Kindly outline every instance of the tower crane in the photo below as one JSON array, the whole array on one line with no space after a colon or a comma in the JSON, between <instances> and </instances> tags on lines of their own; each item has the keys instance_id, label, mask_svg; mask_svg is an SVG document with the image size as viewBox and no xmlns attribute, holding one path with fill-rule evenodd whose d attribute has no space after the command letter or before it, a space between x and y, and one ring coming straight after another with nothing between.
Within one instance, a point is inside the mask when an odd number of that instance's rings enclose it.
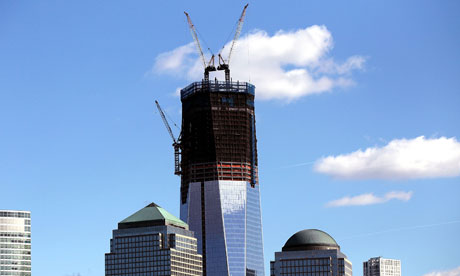
<instances>
[{"instance_id":1,"label":"tower crane","mask_svg":"<svg viewBox=\"0 0 460 276\"><path fill-rule=\"evenodd\" d=\"M248 4L246 4L243 10L239 19L235 34L230 48L227 60L222 57L221 53L218 54L219 64L217 68L215 67L214 62L215 57L213 53L209 61L210 62L206 62L197 34L194 24L193 24L189 15L187 12L184 12L187 18L188 24L193 38L196 46L204 67L205 68L204 77L205 82L209 82L209 72L219 70L225 70L225 79L228 83L230 80L230 73L229 64L232 53L236 43L241 33L242 28L246 11Z\"/></svg>"},{"instance_id":2,"label":"tower crane","mask_svg":"<svg viewBox=\"0 0 460 276\"><path fill-rule=\"evenodd\" d=\"M192 22L190 17L188 13L184 11L185 16L186 15L189 27L196 46L203 64L205 69L204 78L204 79L207 83L209 80L209 72L212 71L216 71L216 67L214 65L214 56L213 54L208 63L207 63L204 56L197 34L194 24Z\"/></svg>"},{"instance_id":3,"label":"tower crane","mask_svg":"<svg viewBox=\"0 0 460 276\"><path fill-rule=\"evenodd\" d=\"M157 100L155 100L155 103L166 128L173 141L174 152L175 162L175 169L174 174L177 175L181 175L181 164L180 160L181 152L181 142L180 144L181 135L176 139L166 118L164 113Z\"/></svg>"},{"instance_id":4,"label":"tower crane","mask_svg":"<svg viewBox=\"0 0 460 276\"><path fill-rule=\"evenodd\" d=\"M225 61L220 52L218 55L219 61L219 65L216 70L224 70L225 72L225 79L228 83L230 80L230 72L229 65L231 56L235 45L241 33L242 28L244 21L244 19L248 5L247 3L244 7L244 8L238 21L238 23L232 43L229 52L227 60Z\"/></svg>"}]
</instances>

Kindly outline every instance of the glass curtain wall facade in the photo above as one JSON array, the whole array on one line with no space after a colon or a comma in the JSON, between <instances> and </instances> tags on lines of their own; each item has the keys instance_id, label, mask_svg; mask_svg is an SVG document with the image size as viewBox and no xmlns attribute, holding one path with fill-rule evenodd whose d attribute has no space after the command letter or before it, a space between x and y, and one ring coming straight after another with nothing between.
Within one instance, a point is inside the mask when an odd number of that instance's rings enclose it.
<instances>
[{"instance_id":1,"label":"glass curtain wall facade","mask_svg":"<svg viewBox=\"0 0 460 276\"><path fill-rule=\"evenodd\" d=\"M337 252L330 252L317 252L317 255L311 254L308 256L304 254L293 254L291 253L280 258L279 260L270 262L270 276L279 276L283 275L290 276L352 276L352 264L345 256L337 256Z\"/></svg>"},{"instance_id":2,"label":"glass curtain wall facade","mask_svg":"<svg viewBox=\"0 0 460 276\"><path fill-rule=\"evenodd\" d=\"M280 275L310 276L321 276L344 275L352 275L350 274L345 274L346 267L344 259L337 259L338 267L334 270L334 261L333 257L317 258L311 257L313 258L288 259L286 260L281 260ZM271 262L271 275L275 275L274 262Z\"/></svg>"},{"instance_id":3,"label":"glass curtain wall facade","mask_svg":"<svg viewBox=\"0 0 460 276\"><path fill-rule=\"evenodd\" d=\"M31 276L31 213L28 211L0 210L0 275L17 276Z\"/></svg>"},{"instance_id":4,"label":"glass curtain wall facade","mask_svg":"<svg viewBox=\"0 0 460 276\"><path fill-rule=\"evenodd\" d=\"M255 128L254 99L254 85L242 82L224 82L213 81L193 83L181 91L182 108L181 159L181 219L187 223L198 239L198 252L203 255L203 275L214 276L230 275L234 276L253 275L264 275L264 265L259 185L257 171L257 154Z\"/></svg>"},{"instance_id":5,"label":"glass curtain wall facade","mask_svg":"<svg viewBox=\"0 0 460 276\"><path fill-rule=\"evenodd\" d=\"M152 276L156 275L189 276L201 276L201 256L197 254L196 239L187 235L182 235L178 233L171 233L171 229L167 229L167 226L160 227L156 226L142 231L117 231L111 241L111 253L106 254L105 258L106 270L106 276Z\"/></svg>"}]
</instances>

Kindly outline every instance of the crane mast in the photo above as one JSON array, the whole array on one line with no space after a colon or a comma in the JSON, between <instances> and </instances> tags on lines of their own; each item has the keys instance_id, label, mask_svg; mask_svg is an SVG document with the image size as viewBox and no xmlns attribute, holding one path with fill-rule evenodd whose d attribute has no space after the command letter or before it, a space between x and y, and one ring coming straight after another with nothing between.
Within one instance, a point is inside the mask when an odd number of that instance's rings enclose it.
<instances>
[{"instance_id":1,"label":"crane mast","mask_svg":"<svg viewBox=\"0 0 460 276\"><path fill-rule=\"evenodd\" d=\"M157 100L155 100L155 103L162 119L164 124L167 129L167 130L173 141L174 152L175 162L175 175L181 175L181 161L180 163L181 157L181 151L180 134L178 139L175 138L170 126L162 109Z\"/></svg>"}]
</instances>

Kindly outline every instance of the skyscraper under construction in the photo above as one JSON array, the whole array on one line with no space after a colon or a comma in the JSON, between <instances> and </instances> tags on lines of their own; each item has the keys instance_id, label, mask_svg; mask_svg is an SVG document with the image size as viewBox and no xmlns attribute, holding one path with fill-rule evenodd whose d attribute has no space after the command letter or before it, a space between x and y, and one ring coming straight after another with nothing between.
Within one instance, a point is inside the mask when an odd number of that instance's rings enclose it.
<instances>
[{"instance_id":1,"label":"skyscraper under construction","mask_svg":"<svg viewBox=\"0 0 460 276\"><path fill-rule=\"evenodd\" d=\"M189 85L181 91L182 111L182 126L181 147L182 151L181 172L181 219L188 223L198 240L199 253L203 255L203 275L264 275L262 232L259 187L257 169L257 156L254 105L254 96L255 88L251 83L227 81L223 82L203 80Z\"/></svg>"},{"instance_id":2,"label":"skyscraper under construction","mask_svg":"<svg viewBox=\"0 0 460 276\"><path fill-rule=\"evenodd\" d=\"M204 78L201 82L195 82L181 90L182 112L182 124L180 137L176 139L158 102L156 103L161 116L173 141L175 152L175 174L181 175L181 186L180 201L181 219L189 225L189 229L195 232L198 243L198 253L202 255L203 275L210 276L241 276L264 275L264 265L259 185L254 106L255 86L249 83L230 80L229 63L231 54L240 33L247 5L243 9L226 61L219 52L219 65L214 67L214 56L206 63L194 26L188 14L186 14L190 29L205 69ZM225 81L209 81L209 71L225 70Z\"/></svg>"}]
</instances>

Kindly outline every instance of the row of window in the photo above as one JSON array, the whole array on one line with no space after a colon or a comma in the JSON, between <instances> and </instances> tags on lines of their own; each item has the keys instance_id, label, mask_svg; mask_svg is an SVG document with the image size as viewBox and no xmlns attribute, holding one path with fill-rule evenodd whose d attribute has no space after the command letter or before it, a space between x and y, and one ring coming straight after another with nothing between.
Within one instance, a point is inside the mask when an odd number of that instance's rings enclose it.
<instances>
[{"instance_id":1,"label":"row of window","mask_svg":"<svg viewBox=\"0 0 460 276\"><path fill-rule=\"evenodd\" d=\"M0 265L29 265L29 266L31 265L31 261L21 260L6 260L0 259Z\"/></svg>"},{"instance_id":2,"label":"row of window","mask_svg":"<svg viewBox=\"0 0 460 276\"><path fill-rule=\"evenodd\" d=\"M0 248L4 248L19 249L31 249L31 245L27 244L6 244L6 243L4 244L0 243Z\"/></svg>"},{"instance_id":3,"label":"row of window","mask_svg":"<svg viewBox=\"0 0 460 276\"><path fill-rule=\"evenodd\" d=\"M116 271L109 271L111 272L106 272L106 275L111 276L168 276L177 275L175 274L171 274L171 272L169 271L148 272L134 272Z\"/></svg>"},{"instance_id":4,"label":"row of window","mask_svg":"<svg viewBox=\"0 0 460 276\"><path fill-rule=\"evenodd\" d=\"M162 261L166 261L170 260L170 256L161 256L157 257L141 257L135 258L137 257L129 258L114 258L116 259L110 258L112 259L107 258L106 261L107 264L114 264L133 263L138 263L151 262Z\"/></svg>"},{"instance_id":5,"label":"row of window","mask_svg":"<svg viewBox=\"0 0 460 276\"><path fill-rule=\"evenodd\" d=\"M281 275L292 276L332 276L332 272L312 272L294 273L283 273L282 271Z\"/></svg>"},{"instance_id":6,"label":"row of window","mask_svg":"<svg viewBox=\"0 0 460 276\"><path fill-rule=\"evenodd\" d=\"M7 270L10 271L31 271L31 267L29 266L2 266L4 265L0 266L0 270L7 271Z\"/></svg>"},{"instance_id":7,"label":"row of window","mask_svg":"<svg viewBox=\"0 0 460 276\"><path fill-rule=\"evenodd\" d=\"M202 260L201 255L196 254L192 254L186 253L172 249L171 252L173 253L173 257L177 257L189 259Z\"/></svg>"},{"instance_id":8,"label":"row of window","mask_svg":"<svg viewBox=\"0 0 460 276\"><path fill-rule=\"evenodd\" d=\"M200 271L202 270L202 266L201 262L192 264L191 262L189 263L178 262L172 261L171 264L171 269L174 271L181 271L183 272L187 270L196 270Z\"/></svg>"},{"instance_id":9,"label":"row of window","mask_svg":"<svg viewBox=\"0 0 460 276\"><path fill-rule=\"evenodd\" d=\"M309 266L289 267L281 267L281 273L285 273L312 272L328 272L332 271L332 270L331 266L328 266L325 265L321 266Z\"/></svg>"},{"instance_id":10,"label":"row of window","mask_svg":"<svg viewBox=\"0 0 460 276\"><path fill-rule=\"evenodd\" d=\"M31 260L31 258L30 253L28 256L12 255L0 255L0 259L5 260Z\"/></svg>"},{"instance_id":11,"label":"row of window","mask_svg":"<svg viewBox=\"0 0 460 276\"><path fill-rule=\"evenodd\" d=\"M30 244L31 242L31 240L29 239L19 239L16 237L14 238L0 238L0 243L26 243Z\"/></svg>"},{"instance_id":12,"label":"row of window","mask_svg":"<svg viewBox=\"0 0 460 276\"><path fill-rule=\"evenodd\" d=\"M6 254L15 254L30 255L31 253L30 249L29 251L21 250L10 250L4 249L6 250L0 250L0 253L1 255ZM4 258L3 256L2 258Z\"/></svg>"},{"instance_id":13,"label":"row of window","mask_svg":"<svg viewBox=\"0 0 460 276\"><path fill-rule=\"evenodd\" d=\"M286 260L282 260L282 266L304 266L309 265L307 266L322 265L329 265L332 263L331 262L330 258L320 258L312 259L314 258L310 258L308 259Z\"/></svg>"},{"instance_id":14,"label":"row of window","mask_svg":"<svg viewBox=\"0 0 460 276\"><path fill-rule=\"evenodd\" d=\"M6 211L0 211L0 217L8 217L25 218L30 218L31 216L30 212Z\"/></svg>"},{"instance_id":15,"label":"row of window","mask_svg":"<svg viewBox=\"0 0 460 276\"><path fill-rule=\"evenodd\" d=\"M136 244L136 246L132 246L128 244L120 245L119 245L115 248L115 252L118 253L135 253L139 252L156 251L156 252L161 251L161 247L157 244L150 244L146 242L145 244L140 245Z\"/></svg>"},{"instance_id":16,"label":"row of window","mask_svg":"<svg viewBox=\"0 0 460 276\"><path fill-rule=\"evenodd\" d=\"M4 225L0 224L0 231L20 231L29 232L31 231L31 227L30 226L16 225Z\"/></svg>"},{"instance_id":17,"label":"row of window","mask_svg":"<svg viewBox=\"0 0 460 276\"><path fill-rule=\"evenodd\" d=\"M157 240L155 241L161 240L159 233L155 234L134 236L122 237L117 237L115 241L125 243L132 242L130 243L135 242L150 241Z\"/></svg>"},{"instance_id":18,"label":"row of window","mask_svg":"<svg viewBox=\"0 0 460 276\"><path fill-rule=\"evenodd\" d=\"M30 219L14 218L4 218L0 217L0 224L20 225L31 225L31 221Z\"/></svg>"},{"instance_id":19,"label":"row of window","mask_svg":"<svg viewBox=\"0 0 460 276\"><path fill-rule=\"evenodd\" d=\"M15 276L31 276L31 272L14 271L0 271L0 275Z\"/></svg>"},{"instance_id":20,"label":"row of window","mask_svg":"<svg viewBox=\"0 0 460 276\"><path fill-rule=\"evenodd\" d=\"M119 263L111 264L106 264L106 270L110 270L123 269L127 270L129 269L133 269L135 270L140 269L144 270L147 269L154 271L160 270L164 270L167 268L169 269L170 265L170 261L156 261L154 262L133 263L117 264Z\"/></svg>"},{"instance_id":21,"label":"row of window","mask_svg":"<svg viewBox=\"0 0 460 276\"><path fill-rule=\"evenodd\" d=\"M31 234L29 233L7 232L0 232L0 237L12 237L29 238L29 239L31 238Z\"/></svg>"},{"instance_id":22,"label":"row of window","mask_svg":"<svg viewBox=\"0 0 460 276\"><path fill-rule=\"evenodd\" d=\"M197 259L181 258L175 258L173 255L172 261L173 265L176 264L188 264L200 266L202 265L202 263L201 259Z\"/></svg>"}]
</instances>

